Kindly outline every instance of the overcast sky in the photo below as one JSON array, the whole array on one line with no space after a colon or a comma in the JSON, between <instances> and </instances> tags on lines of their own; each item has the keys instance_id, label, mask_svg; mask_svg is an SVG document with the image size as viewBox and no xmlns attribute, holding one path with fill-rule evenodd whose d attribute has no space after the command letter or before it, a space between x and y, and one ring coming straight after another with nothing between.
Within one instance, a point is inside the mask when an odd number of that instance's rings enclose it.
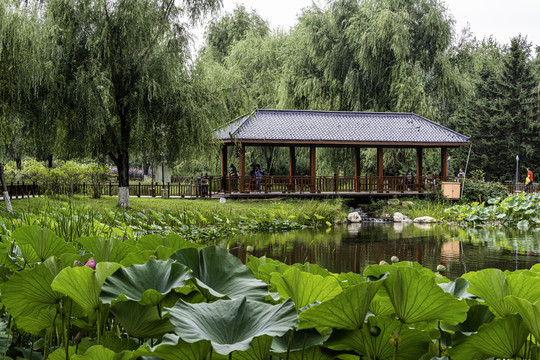
<instances>
[{"instance_id":1,"label":"overcast sky","mask_svg":"<svg viewBox=\"0 0 540 360\"><path fill-rule=\"evenodd\" d=\"M455 28L457 32L469 24L473 34L479 39L492 35L501 43L508 43L510 38L519 34L526 35L529 41L536 45L540 45L540 22L537 18L540 14L540 0L444 0L456 22ZM231 12L237 4L244 4L247 9L254 9L265 19L269 21L272 28L280 27L287 30L296 24L298 16L303 8L308 7L314 2L320 5L326 4L326 0L223 0L223 12ZM197 43L202 43L202 29L195 34L198 39Z\"/></svg>"}]
</instances>

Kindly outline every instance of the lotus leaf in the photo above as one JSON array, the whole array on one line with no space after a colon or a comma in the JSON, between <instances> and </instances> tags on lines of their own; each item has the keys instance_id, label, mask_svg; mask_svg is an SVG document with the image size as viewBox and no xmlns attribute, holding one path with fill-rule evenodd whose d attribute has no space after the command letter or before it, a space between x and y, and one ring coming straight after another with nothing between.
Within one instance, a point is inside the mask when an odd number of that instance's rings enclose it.
<instances>
[{"instance_id":1,"label":"lotus leaf","mask_svg":"<svg viewBox=\"0 0 540 360\"><path fill-rule=\"evenodd\" d=\"M366 357L369 351L371 359L389 360L393 358L394 346L391 342L392 336L401 328L400 334L401 340L398 349L398 359L411 360L418 360L423 354L427 352L431 339L426 333L415 329L411 329L405 326L401 327L399 320L393 320L387 317L372 316L368 318L367 325L358 330L351 331L345 330L335 332L324 345L335 350L353 350Z\"/></svg>"},{"instance_id":2,"label":"lotus leaf","mask_svg":"<svg viewBox=\"0 0 540 360\"><path fill-rule=\"evenodd\" d=\"M73 355L70 359L77 360L129 360L133 358L133 352L129 351L122 351L121 353L117 353L101 345L95 345L88 349L84 354L80 355Z\"/></svg>"},{"instance_id":3,"label":"lotus leaf","mask_svg":"<svg viewBox=\"0 0 540 360\"><path fill-rule=\"evenodd\" d=\"M37 329L36 328L30 329L28 327L31 323L32 318L36 318L36 325L43 323L39 319L47 318L50 314L50 310L56 311L56 304L64 297L61 293L53 291L51 284L53 280L61 270L60 260L52 257L32 269L26 269L13 274L10 280L1 285L2 295L2 300L7 309L16 320L20 317L27 317L24 328L20 323L17 324L24 329L35 334ZM47 325L50 326L51 322L50 320Z\"/></svg>"},{"instance_id":4,"label":"lotus leaf","mask_svg":"<svg viewBox=\"0 0 540 360\"><path fill-rule=\"evenodd\" d=\"M207 297L223 298L228 297L232 299L246 297L249 299L263 301L268 294L268 288L267 284L255 278L252 272L247 266L243 265L239 259L233 255L229 253L226 249L214 246L199 249L191 248L181 249L171 256L171 259L185 265L190 269L198 287Z\"/></svg>"},{"instance_id":5,"label":"lotus leaf","mask_svg":"<svg viewBox=\"0 0 540 360\"><path fill-rule=\"evenodd\" d=\"M127 299L137 301L144 305L156 305L160 303L166 295L174 289L184 286L186 280L190 277L188 267L170 260L165 261L161 260L150 260L140 266L139 264L133 265L127 268L121 268L112 275L108 277L103 285L100 297L104 302L109 304L115 300L123 301Z\"/></svg>"},{"instance_id":6,"label":"lotus leaf","mask_svg":"<svg viewBox=\"0 0 540 360\"><path fill-rule=\"evenodd\" d=\"M478 333L471 335L466 341L451 349L452 358L456 360L468 360L477 358L486 358L492 356L498 358L515 358L523 346L529 333L528 329L523 323L518 315L510 315L505 318L498 318L489 323L480 326ZM486 356L481 357L481 353Z\"/></svg>"},{"instance_id":7,"label":"lotus leaf","mask_svg":"<svg viewBox=\"0 0 540 360\"><path fill-rule=\"evenodd\" d=\"M402 261L389 265L371 265L365 268L363 275L367 277L373 277L378 278L385 274L385 273L393 271L396 267L400 267L413 268L424 275L435 278L438 276L434 272L429 269L424 267L417 262L406 261ZM444 282L448 282L445 279Z\"/></svg>"},{"instance_id":8,"label":"lotus leaf","mask_svg":"<svg viewBox=\"0 0 540 360\"><path fill-rule=\"evenodd\" d=\"M178 234L171 234L164 236L157 234L152 234L141 237L137 242L137 248L141 250L150 250L154 251L157 247L162 246L173 249L175 251L185 248L200 248L203 246L186 240Z\"/></svg>"},{"instance_id":9,"label":"lotus leaf","mask_svg":"<svg viewBox=\"0 0 540 360\"><path fill-rule=\"evenodd\" d=\"M327 339L327 337L323 337L316 329L305 329L303 330L291 330L279 337L274 337L271 347L271 353L280 354L286 353L288 348L289 348L291 352L299 351L308 349L314 346L322 345Z\"/></svg>"},{"instance_id":10,"label":"lotus leaf","mask_svg":"<svg viewBox=\"0 0 540 360\"><path fill-rule=\"evenodd\" d=\"M507 288L507 283L505 274L501 270L495 269L485 269L477 272L470 272L463 275L463 278L469 280L469 287L468 292L479 297L485 301L495 314L501 317L505 317L515 312L512 307L504 302L504 297L510 295Z\"/></svg>"},{"instance_id":11,"label":"lotus leaf","mask_svg":"<svg viewBox=\"0 0 540 360\"><path fill-rule=\"evenodd\" d=\"M253 339L251 346L248 350L244 351L236 351L231 354L233 360L268 360L270 352L270 347L273 343L273 338L267 335L263 335ZM227 360L230 358L227 356L214 353L212 356L212 360Z\"/></svg>"},{"instance_id":12,"label":"lotus leaf","mask_svg":"<svg viewBox=\"0 0 540 360\"><path fill-rule=\"evenodd\" d=\"M367 282L352 286L333 298L324 302L319 305L313 306L300 314L299 319L300 320L299 329L317 327L330 327L340 329L354 330L362 327L371 302L373 298L385 280L371 282Z\"/></svg>"},{"instance_id":13,"label":"lotus leaf","mask_svg":"<svg viewBox=\"0 0 540 360\"><path fill-rule=\"evenodd\" d=\"M0 251L0 264L2 264L2 266L7 268L13 271L17 271L21 270L21 267L17 264L16 259L16 258L9 255L8 251L9 250L5 248L1 248Z\"/></svg>"},{"instance_id":14,"label":"lotus leaf","mask_svg":"<svg viewBox=\"0 0 540 360\"><path fill-rule=\"evenodd\" d=\"M66 353L65 348L59 348L50 354L47 358L47 360L66 360ZM71 360L71 356L75 354L76 348L75 346L69 346L69 355ZM36 354L35 350L33 353L33 357L31 358L34 358Z\"/></svg>"},{"instance_id":15,"label":"lotus leaf","mask_svg":"<svg viewBox=\"0 0 540 360\"><path fill-rule=\"evenodd\" d=\"M101 304L99 297L100 292L105 279L116 271L120 266L120 264L103 262L96 265L96 271L87 266L71 268L64 268L56 277L50 286L53 290L68 296L80 306L87 315L91 315L98 310Z\"/></svg>"},{"instance_id":16,"label":"lotus leaf","mask_svg":"<svg viewBox=\"0 0 540 360\"><path fill-rule=\"evenodd\" d=\"M175 334L165 334L163 337L162 342L151 349L146 346L138 349L135 354L139 356L144 356L145 360L151 356L155 356L157 359L166 360L194 360L207 359L211 349L210 341L200 341L192 343L188 343L184 341Z\"/></svg>"},{"instance_id":17,"label":"lotus leaf","mask_svg":"<svg viewBox=\"0 0 540 360\"><path fill-rule=\"evenodd\" d=\"M356 273L350 272L346 273L340 273L337 277L338 280L343 288L347 288L351 286L357 285L365 282L367 280L361 275Z\"/></svg>"},{"instance_id":18,"label":"lotus leaf","mask_svg":"<svg viewBox=\"0 0 540 360\"><path fill-rule=\"evenodd\" d=\"M540 276L530 276L536 273L525 270L525 272L519 273L510 273L506 274L507 286L508 291L508 295L513 295L519 298L525 299L531 302L536 302L534 301L540 300Z\"/></svg>"},{"instance_id":19,"label":"lotus leaf","mask_svg":"<svg viewBox=\"0 0 540 360\"><path fill-rule=\"evenodd\" d=\"M335 354L331 351L327 349L323 348L319 346L314 346L301 350L295 351L289 353L288 359L291 360L332 360L335 358ZM287 359L286 353L277 354L283 359Z\"/></svg>"},{"instance_id":20,"label":"lotus leaf","mask_svg":"<svg viewBox=\"0 0 540 360\"><path fill-rule=\"evenodd\" d=\"M331 276L327 277L323 277L319 275L315 275L301 271L293 267L284 272L283 275L276 273L272 274L271 282L277 289L281 298L285 299L290 297L294 302L296 309L299 310L318 301L323 302L333 298L343 291L339 283L336 278Z\"/></svg>"},{"instance_id":21,"label":"lotus leaf","mask_svg":"<svg viewBox=\"0 0 540 360\"><path fill-rule=\"evenodd\" d=\"M451 294L445 292L435 282L434 277L425 275L417 271L414 267L394 266L386 267L390 274L384 283L385 288L389 297L400 320L408 324L423 321L429 321L440 320L445 321L450 324L457 324L465 320L468 306L465 302L459 300Z\"/></svg>"},{"instance_id":22,"label":"lotus leaf","mask_svg":"<svg viewBox=\"0 0 540 360\"><path fill-rule=\"evenodd\" d=\"M132 338L119 337L117 333L108 331L101 334L100 345L113 351L119 353L125 350L137 350L139 347L138 343ZM80 354L84 353L90 348L98 344L96 338L83 338L78 346L78 350Z\"/></svg>"},{"instance_id":23,"label":"lotus leaf","mask_svg":"<svg viewBox=\"0 0 540 360\"><path fill-rule=\"evenodd\" d=\"M3 354L5 353L6 349L9 345L8 341L11 342L12 338L10 339L9 334L8 336L9 330L7 324L5 321L7 319L3 318L5 319L0 319L0 353Z\"/></svg>"},{"instance_id":24,"label":"lotus leaf","mask_svg":"<svg viewBox=\"0 0 540 360\"><path fill-rule=\"evenodd\" d=\"M65 253L70 253L75 254L76 252L72 245L67 243L53 232L51 230L42 228L38 226L27 226L14 230L12 236L13 239L19 247L26 262L31 263L38 262L42 262L51 256L59 256Z\"/></svg>"},{"instance_id":25,"label":"lotus leaf","mask_svg":"<svg viewBox=\"0 0 540 360\"><path fill-rule=\"evenodd\" d=\"M243 351L248 350L254 338L263 335L280 336L297 325L297 315L291 300L287 300L283 303L275 306L259 302L249 301L245 298L229 300L219 300L213 303L188 304L180 300L174 307L169 309L174 330L184 341L193 342L204 340L209 340L217 353L227 355L234 351Z\"/></svg>"},{"instance_id":26,"label":"lotus leaf","mask_svg":"<svg viewBox=\"0 0 540 360\"><path fill-rule=\"evenodd\" d=\"M479 327L484 324L492 321L496 316L490 311L488 306L482 305L474 305L469 308L467 315L467 319L463 322L457 325L449 325L443 322L441 325L441 328L452 331L456 332L460 332L468 336L478 331Z\"/></svg>"},{"instance_id":27,"label":"lotus leaf","mask_svg":"<svg viewBox=\"0 0 540 360\"><path fill-rule=\"evenodd\" d=\"M153 259L157 259L157 257L154 250L142 250L141 251L137 251L129 253L124 259L120 261L121 265L125 267L128 267L137 264L143 264L147 262L148 260ZM162 260L166 260L166 258L164 259L159 259Z\"/></svg>"},{"instance_id":28,"label":"lotus leaf","mask_svg":"<svg viewBox=\"0 0 540 360\"><path fill-rule=\"evenodd\" d=\"M154 306L143 306L134 301L126 301L122 302L118 302L111 307L111 311L116 317L130 336L138 338L143 338L158 337L173 330L172 326L167 316L160 318Z\"/></svg>"},{"instance_id":29,"label":"lotus leaf","mask_svg":"<svg viewBox=\"0 0 540 360\"><path fill-rule=\"evenodd\" d=\"M438 285L446 292L451 294L455 296L459 299L467 298L471 298L475 296L468 293L467 290L469 283L466 279L460 278L455 279L457 280L446 283L439 283Z\"/></svg>"},{"instance_id":30,"label":"lotus leaf","mask_svg":"<svg viewBox=\"0 0 540 360\"><path fill-rule=\"evenodd\" d=\"M115 262L120 263L129 254L135 250L134 246L129 245L117 238L86 237L77 240L85 249L87 251L91 253L96 263L103 262Z\"/></svg>"},{"instance_id":31,"label":"lotus leaf","mask_svg":"<svg viewBox=\"0 0 540 360\"><path fill-rule=\"evenodd\" d=\"M533 334L537 341L540 339L540 300L538 300L533 303L525 299L519 298L515 296L511 295L506 297L505 300L513 306L521 317L531 333Z\"/></svg>"},{"instance_id":32,"label":"lotus leaf","mask_svg":"<svg viewBox=\"0 0 540 360\"><path fill-rule=\"evenodd\" d=\"M374 315L379 315L379 316L396 314L392 303L385 288L382 286L372 300L369 309Z\"/></svg>"}]
</instances>

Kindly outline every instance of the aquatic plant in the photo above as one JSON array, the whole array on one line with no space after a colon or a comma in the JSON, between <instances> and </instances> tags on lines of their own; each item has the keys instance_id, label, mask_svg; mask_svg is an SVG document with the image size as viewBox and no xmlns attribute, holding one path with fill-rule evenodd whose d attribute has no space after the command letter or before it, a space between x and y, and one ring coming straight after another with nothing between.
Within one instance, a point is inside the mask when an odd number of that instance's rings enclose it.
<instances>
[{"instance_id":1,"label":"aquatic plant","mask_svg":"<svg viewBox=\"0 0 540 360\"><path fill-rule=\"evenodd\" d=\"M142 356L152 356L164 359L268 359L272 356L284 359L424 359L441 358L464 359L509 358L536 359L540 350L540 263L530 269L511 272L489 269L469 273L453 281L417 263L405 261L367 267L362 274L348 273L333 273L309 263L288 265L272 259L249 256L246 266L224 248L212 246L205 247L176 235L148 235L123 241L115 238L85 237L68 243L49 230L34 226L22 226L0 239L1 300L4 305L0 320L0 348L6 358L26 357L60 359L108 358L135 359ZM95 269L81 265L94 259Z\"/></svg>"}]
</instances>

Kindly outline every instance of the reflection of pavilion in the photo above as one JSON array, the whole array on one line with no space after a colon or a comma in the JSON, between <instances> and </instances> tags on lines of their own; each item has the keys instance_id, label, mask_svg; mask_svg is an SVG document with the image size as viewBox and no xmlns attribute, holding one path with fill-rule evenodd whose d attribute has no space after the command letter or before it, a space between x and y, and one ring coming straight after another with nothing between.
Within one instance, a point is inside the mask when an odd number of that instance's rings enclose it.
<instances>
[{"instance_id":1,"label":"reflection of pavilion","mask_svg":"<svg viewBox=\"0 0 540 360\"><path fill-rule=\"evenodd\" d=\"M442 244L441 249L441 263L446 266L448 266L448 262L457 262L454 260L459 260L459 259L461 255L461 249L460 242L458 241L447 241Z\"/></svg>"}]
</instances>

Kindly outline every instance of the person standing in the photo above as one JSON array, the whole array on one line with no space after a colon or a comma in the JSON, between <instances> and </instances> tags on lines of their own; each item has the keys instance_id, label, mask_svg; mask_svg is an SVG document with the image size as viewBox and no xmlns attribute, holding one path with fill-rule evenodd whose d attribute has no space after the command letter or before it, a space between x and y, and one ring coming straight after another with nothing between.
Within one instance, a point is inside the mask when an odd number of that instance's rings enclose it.
<instances>
[{"instance_id":1,"label":"person standing","mask_svg":"<svg viewBox=\"0 0 540 360\"><path fill-rule=\"evenodd\" d=\"M527 176L530 180L530 183L526 185L526 191L524 192L527 192L529 186L529 184L532 189L533 192L535 192L535 189L533 177L533 172L527 166Z\"/></svg>"}]
</instances>

